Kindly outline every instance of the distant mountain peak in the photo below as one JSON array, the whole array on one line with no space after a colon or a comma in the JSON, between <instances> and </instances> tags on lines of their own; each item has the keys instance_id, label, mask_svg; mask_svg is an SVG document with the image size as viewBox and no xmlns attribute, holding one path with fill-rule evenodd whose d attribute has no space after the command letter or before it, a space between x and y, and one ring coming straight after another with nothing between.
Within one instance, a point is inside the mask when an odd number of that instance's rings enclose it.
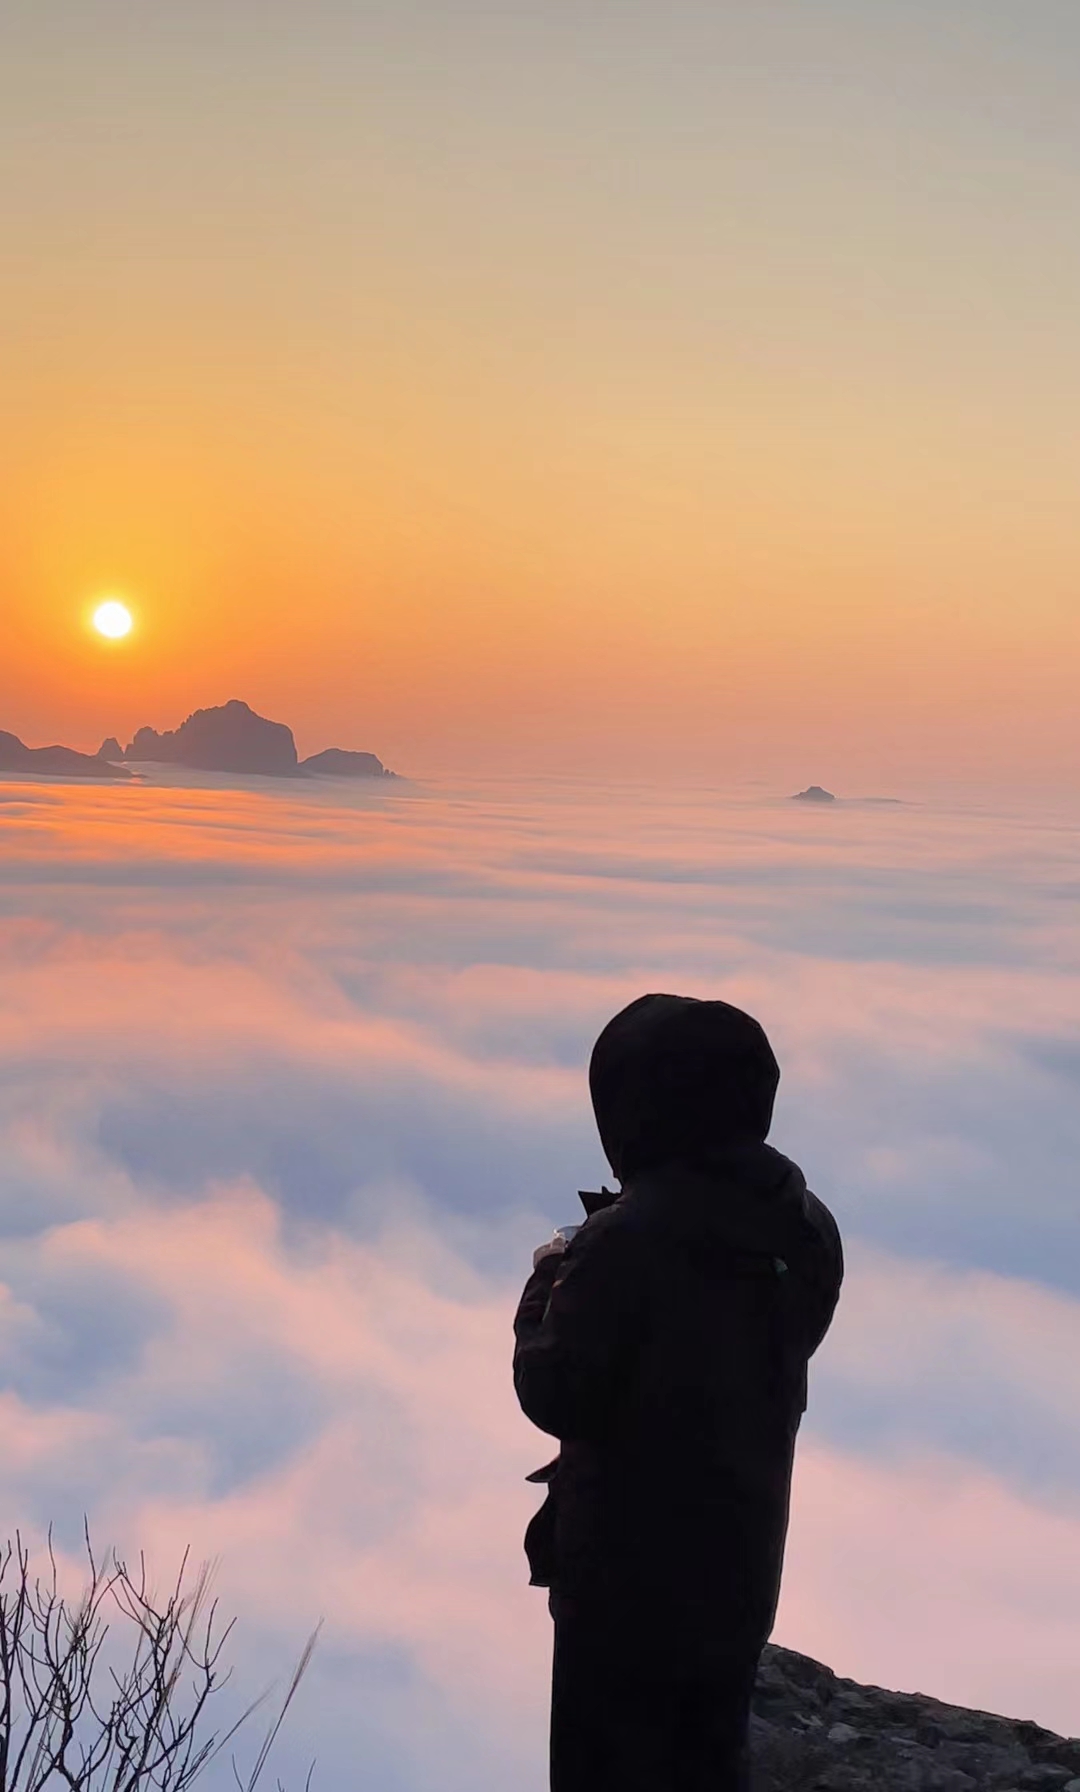
<instances>
[{"instance_id":1,"label":"distant mountain peak","mask_svg":"<svg viewBox=\"0 0 1080 1792\"><path fill-rule=\"evenodd\" d=\"M298 756L291 728L258 715L247 703L235 698L222 705L193 711L177 729L160 733L151 727L140 728L123 755L130 760L178 764L196 769L282 776L296 775Z\"/></svg>"},{"instance_id":2,"label":"distant mountain peak","mask_svg":"<svg viewBox=\"0 0 1080 1792\"><path fill-rule=\"evenodd\" d=\"M309 757L301 762L300 770L303 774L343 777L394 777L374 754L337 748L329 748Z\"/></svg>"},{"instance_id":3,"label":"distant mountain peak","mask_svg":"<svg viewBox=\"0 0 1080 1792\"><path fill-rule=\"evenodd\" d=\"M291 728L259 715L247 702L233 697L222 705L195 710L176 730L159 732L149 726L140 728L124 752L116 755L131 760L183 765L194 769L272 776L394 777L373 753L331 747L300 762ZM118 746L111 736L100 751Z\"/></svg>"},{"instance_id":4,"label":"distant mountain peak","mask_svg":"<svg viewBox=\"0 0 1080 1792\"><path fill-rule=\"evenodd\" d=\"M373 753L331 746L300 763L292 731L287 725L259 715L246 701L233 697L222 704L195 710L175 729L160 732L149 726L139 728L125 750L115 735L108 736L93 756L66 747L28 748L16 735L0 730L0 771L36 771L65 776L128 779L134 775L120 762L127 760L176 765L204 771L280 777L396 778Z\"/></svg>"},{"instance_id":5,"label":"distant mountain peak","mask_svg":"<svg viewBox=\"0 0 1080 1792\"><path fill-rule=\"evenodd\" d=\"M14 734L0 730L0 771L19 771L71 778L128 779L132 776L124 767L108 763L103 757L85 754L61 745L29 748Z\"/></svg>"}]
</instances>

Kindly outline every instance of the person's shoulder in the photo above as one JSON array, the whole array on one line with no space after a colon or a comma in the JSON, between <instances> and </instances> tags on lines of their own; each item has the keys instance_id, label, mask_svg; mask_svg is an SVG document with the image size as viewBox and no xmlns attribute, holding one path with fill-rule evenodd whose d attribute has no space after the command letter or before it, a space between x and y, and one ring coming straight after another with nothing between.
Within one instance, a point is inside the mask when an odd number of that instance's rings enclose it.
<instances>
[{"instance_id":1,"label":"person's shoulder","mask_svg":"<svg viewBox=\"0 0 1080 1792\"><path fill-rule=\"evenodd\" d=\"M596 1210L583 1222L579 1236L588 1233L593 1236L601 1234L605 1231L625 1225L627 1217L627 1203L621 1198Z\"/></svg>"},{"instance_id":2,"label":"person's shoulder","mask_svg":"<svg viewBox=\"0 0 1080 1792\"><path fill-rule=\"evenodd\" d=\"M799 1164L773 1147L766 1145L764 1149L772 1166L776 1186L800 1210L803 1217L817 1233L839 1242L839 1230L834 1216L824 1201L809 1188L804 1172Z\"/></svg>"},{"instance_id":3,"label":"person's shoulder","mask_svg":"<svg viewBox=\"0 0 1080 1792\"><path fill-rule=\"evenodd\" d=\"M622 1237L628 1230L628 1214L624 1203L618 1201L596 1211L587 1218L568 1245L568 1250L588 1250L601 1245L612 1238Z\"/></svg>"},{"instance_id":4,"label":"person's shoulder","mask_svg":"<svg viewBox=\"0 0 1080 1792\"><path fill-rule=\"evenodd\" d=\"M641 1249L643 1241L640 1220L633 1207L620 1199L590 1215L570 1242L564 1255L568 1259L622 1259Z\"/></svg>"},{"instance_id":5,"label":"person's shoulder","mask_svg":"<svg viewBox=\"0 0 1080 1792\"><path fill-rule=\"evenodd\" d=\"M828 1264L828 1273L843 1275L843 1252L840 1231L834 1215L823 1199L809 1188L804 1172L798 1164L770 1146L766 1147L777 1178L777 1186L783 1190L798 1218L798 1232L803 1244L803 1253L809 1251L811 1257Z\"/></svg>"},{"instance_id":6,"label":"person's shoulder","mask_svg":"<svg viewBox=\"0 0 1080 1792\"><path fill-rule=\"evenodd\" d=\"M804 1212L823 1264L820 1273L825 1280L839 1287L844 1275L845 1265L841 1235L835 1217L823 1200L807 1188L803 1196Z\"/></svg>"},{"instance_id":7,"label":"person's shoulder","mask_svg":"<svg viewBox=\"0 0 1080 1792\"><path fill-rule=\"evenodd\" d=\"M832 1243L839 1247L840 1241L839 1227L834 1215L823 1199L806 1187L804 1197L805 1212L813 1225Z\"/></svg>"}]
</instances>

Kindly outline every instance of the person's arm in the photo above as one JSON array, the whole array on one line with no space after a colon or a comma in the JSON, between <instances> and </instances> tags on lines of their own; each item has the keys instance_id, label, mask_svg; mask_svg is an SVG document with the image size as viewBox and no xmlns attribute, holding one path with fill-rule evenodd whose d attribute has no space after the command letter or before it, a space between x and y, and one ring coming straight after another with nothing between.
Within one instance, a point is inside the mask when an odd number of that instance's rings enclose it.
<instances>
[{"instance_id":1,"label":"person's arm","mask_svg":"<svg viewBox=\"0 0 1080 1792\"><path fill-rule=\"evenodd\" d=\"M600 1439L604 1435L633 1360L644 1299L640 1241L623 1224L611 1224L599 1215L587 1223L562 1253L542 1257L524 1289L515 1318L514 1387L523 1412L540 1429L561 1439Z\"/></svg>"},{"instance_id":2,"label":"person's arm","mask_svg":"<svg viewBox=\"0 0 1080 1792\"><path fill-rule=\"evenodd\" d=\"M808 1190L806 1194L806 1205L813 1230L811 1249L807 1252L803 1267L809 1290L807 1305L807 1355L812 1356L822 1341L831 1324L838 1301L844 1274L844 1263L841 1239L835 1219L825 1204Z\"/></svg>"}]
</instances>

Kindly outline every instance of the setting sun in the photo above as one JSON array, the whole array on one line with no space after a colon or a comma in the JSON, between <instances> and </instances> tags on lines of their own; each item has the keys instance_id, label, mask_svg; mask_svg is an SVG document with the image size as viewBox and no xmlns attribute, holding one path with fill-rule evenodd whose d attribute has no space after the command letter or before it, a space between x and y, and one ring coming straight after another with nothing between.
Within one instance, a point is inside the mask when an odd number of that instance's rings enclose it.
<instances>
[{"instance_id":1,"label":"setting sun","mask_svg":"<svg viewBox=\"0 0 1080 1792\"><path fill-rule=\"evenodd\" d=\"M131 631L133 618L126 606L117 600L109 600L102 603L94 612L93 623L96 630L102 635L110 639L119 639L125 636Z\"/></svg>"}]
</instances>

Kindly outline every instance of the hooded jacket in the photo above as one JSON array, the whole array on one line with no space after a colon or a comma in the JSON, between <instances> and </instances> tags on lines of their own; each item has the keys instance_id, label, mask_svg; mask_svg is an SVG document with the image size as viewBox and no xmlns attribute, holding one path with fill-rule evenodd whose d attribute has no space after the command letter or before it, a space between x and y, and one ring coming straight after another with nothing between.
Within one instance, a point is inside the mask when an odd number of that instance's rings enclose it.
<instances>
[{"instance_id":1,"label":"hooded jacket","mask_svg":"<svg viewBox=\"0 0 1080 1792\"><path fill-rule=\"evenodd\" d=\"M528 1479L548 1482L548 1498L525 1532L531 1584L604 1602L618 1623L644 1625L699 1662L706 1651L762 1648L774 1624L786 1537L795 1439L807 1399L807 1363L830 1325L843 1277L842 1245L834 1219L792 1162L766 1143L779 1072L764 1033L753 1019L726 1003L648 995L615 1017L596 1042L589 1080L601 1139L623 1192L591 1215L561 1255L545 1256L526 1284L515 1319L514 1384L522 1410L538 1427L561 1440L559 1455Z\"/></svg>"}]
</instances>

